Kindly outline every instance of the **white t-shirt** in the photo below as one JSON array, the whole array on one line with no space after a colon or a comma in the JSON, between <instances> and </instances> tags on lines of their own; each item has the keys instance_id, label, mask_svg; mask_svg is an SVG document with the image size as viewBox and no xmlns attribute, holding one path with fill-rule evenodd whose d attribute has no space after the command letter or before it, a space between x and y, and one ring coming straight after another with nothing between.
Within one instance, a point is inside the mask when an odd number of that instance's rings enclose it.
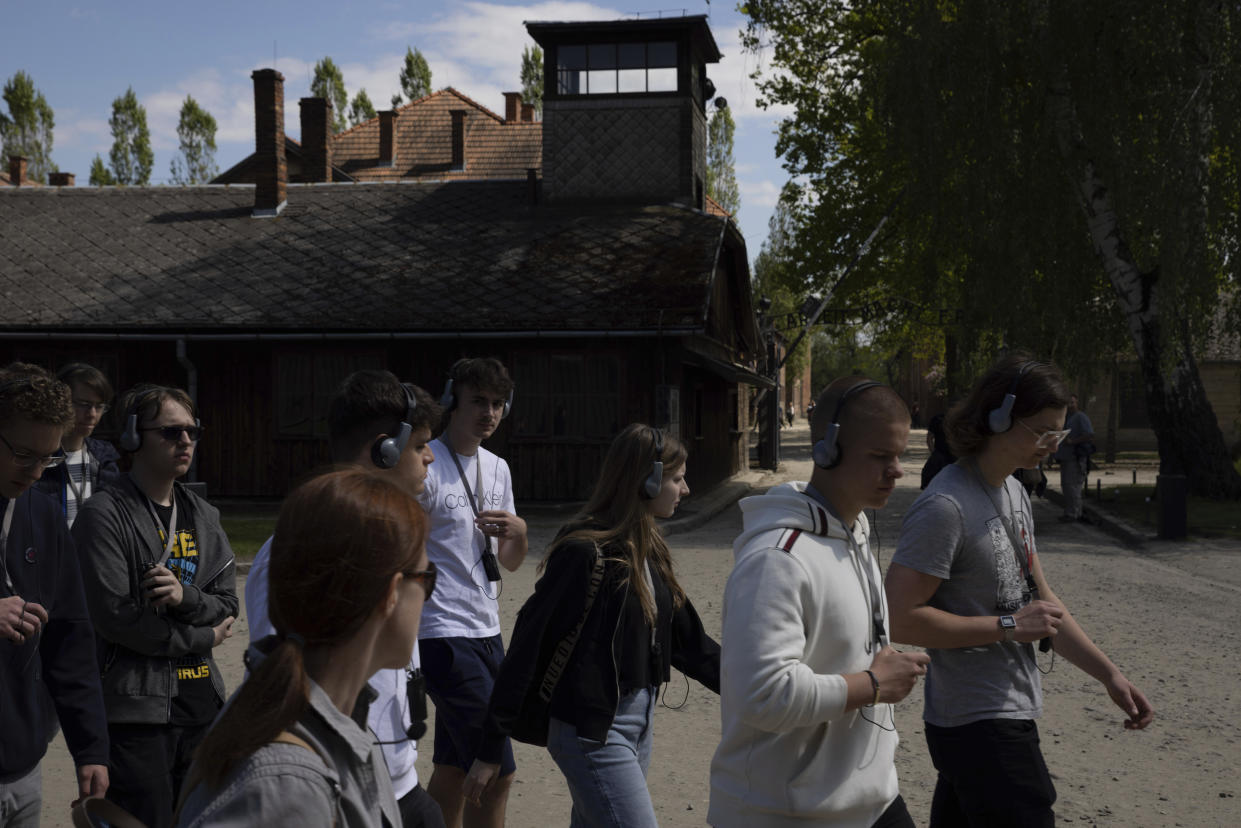
<instances>
[{"instance_id":1,"label":"white t-shirt","mask_svg":"<svg viewBox=\"0 0 1241 828\"><path fill-rule=\"evenodd\" d=\"M428 515L431 527L427 545L428 556L439 571L434 594L424 607L419 632L419 639L453 637L480 638L498 635L500 631L497 599L501 584L488 582L482 562L485 537L476 526L474 509L448 447L440 437L432 445L437 461L429 466L424 490L420 500ZM475 456L456 455L475 498L477 510L503 510L515 514L510 471L506 461L480 446ZM498 552L498 543L493 539L491 551ZM481 479L481 493L475 487Z\"/></svg>"},{"instance_id":2,"label":"white t-shirt","mask_svg":"<svg viewBox=\"0 0 1241 828\"><path fill-rule=\"evenodd\" d=\"M367 723L379 742L396 742L381 746L396 798L400 799L412 790L418 783L416 768L417 753L416 742L404 738L410 723L410 714L406 692L407 679L405 669L385 669L377 672L367 683L379 694L369 708ZM268 538L257 553L246 579L245 588L246 615L249 626L251 644L276 632L268 617L268 575L272 538ZM419 651L416 641L410 662L415 669L420 666Z\"/></svg>"},{"instance_id":3,"label":"white t-shirt","mask_svg":"<svg viewBox=\"0 0 1241 828\"><path fill-rule=\"evenodd\" d=\"M91 456L84 446L76 451L66 451L64 464L67 477L65 487L66 516L69 527L72 526L79 508L93 493L91 482Z\"/></svg>"}]
</instances>

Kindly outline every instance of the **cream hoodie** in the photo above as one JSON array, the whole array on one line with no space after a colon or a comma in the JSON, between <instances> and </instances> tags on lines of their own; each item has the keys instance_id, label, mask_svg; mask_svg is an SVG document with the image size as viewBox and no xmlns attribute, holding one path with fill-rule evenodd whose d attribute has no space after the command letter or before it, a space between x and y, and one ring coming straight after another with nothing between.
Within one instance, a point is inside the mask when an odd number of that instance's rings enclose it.
<instances>
[{"instance_id":1,"label":"cream hoodie","mask_svg":"<svg viewBox=\"0 0 1241 828\"><path fill-rule=\"evenodd\" d=\"M826 824L869 828L899 794L893 759L898 740L895 730L883 730L860 715L894 728L890 704L844 713L847 691L843 675L867 670L875 654L871 607L877 593L887 627L887 611L879 569L868 548L869 527L864 513L855 522L852 545L842 523L805 492L805 483L788 483L741 501L745 528L734 544L735 564L724 594L721 676L722 739L712 761L709 823L717 828ZM864 577L868 569L875 588Z\"/></svg>"}]
</instances>

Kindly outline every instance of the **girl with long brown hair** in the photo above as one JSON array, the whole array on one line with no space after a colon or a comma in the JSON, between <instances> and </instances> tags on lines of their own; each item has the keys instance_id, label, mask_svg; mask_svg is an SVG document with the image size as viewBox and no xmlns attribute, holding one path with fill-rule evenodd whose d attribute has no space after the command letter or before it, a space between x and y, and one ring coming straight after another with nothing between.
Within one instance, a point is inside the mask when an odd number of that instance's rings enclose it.
<instances>
[{"instance_id":1,"label":"girl with long brown hair","mask_svg":"<svg viewBox=\"0 0 1241 828\"><path fill-rule=\"evenodd\" d=\"M434 588L435 575L426 558L427 519L418 503L392 480L359 468L331 472L308 481L286 498L277 521L270 559L269 616L277 633L251 646L246 657L251 673L200 745L178 824L193 827L268 824L308 826L401 826L384 759L364 723L371 692L365 683L378 669L404 667L415 642L422 605Z\"/></svg>"},{"instance_id":2,"label":"girl with long brown hair","mask_svg":"<svg viewBox=\"0 0 1241 828\"><path fill-rule=\"evenodd\" d=\"M563 659L551 694L546 746L568 781L573 802L571 825L643 827L657 825L645 779L651 755L651 724L659 685L669 679L671 665L719 693L719 645L706 634L697 613L674 575L671 556L655 520L672 516L681 498L688 494L685 447L679 441L647 425L632 424L613 440L593 493L582 512L560 532L540 566L543 573L522 610L492 695L482 743L464 786L467 799L477 800L497 775L501 744L517 722L523 699L533 684L549 687L549 656L572 638L570 655Z\"/></svg>"}]
</instances>

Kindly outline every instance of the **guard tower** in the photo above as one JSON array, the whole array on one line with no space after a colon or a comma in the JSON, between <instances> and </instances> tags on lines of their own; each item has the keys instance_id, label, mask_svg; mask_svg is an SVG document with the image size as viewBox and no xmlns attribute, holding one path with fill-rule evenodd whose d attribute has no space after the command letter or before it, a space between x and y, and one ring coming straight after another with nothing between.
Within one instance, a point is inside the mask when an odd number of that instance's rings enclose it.
<instances>
[{"instance_id":1,"label":"guard tower","mask_svg":"<svg viewBox=\"0 0 1241 828\"><path fill-rule=\"evenodd\" d=\"M715 93L706 76L706 66L722 58L704 15L680 17L593 22L527 22L527 30L544 51L543 162L543 198L550 203L597 201L640 203L678 203L702 209L706 171L706 103Z\"/></svg>"}]
</instances>

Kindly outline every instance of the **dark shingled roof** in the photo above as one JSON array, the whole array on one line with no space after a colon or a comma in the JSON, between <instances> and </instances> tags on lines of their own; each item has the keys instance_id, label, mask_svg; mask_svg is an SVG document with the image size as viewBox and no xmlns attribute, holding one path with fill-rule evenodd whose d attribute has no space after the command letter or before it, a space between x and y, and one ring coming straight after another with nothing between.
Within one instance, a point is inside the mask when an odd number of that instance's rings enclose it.
<instances>
[{"instance_id":1,"label":"dark shingled roof","mask_svg":"<svg viewBox=\"0 0 1241 828\"><path fill-rule=\"evenodd\" d=\"M599 208L530 206L526 183L478 182L290 185L286 210L276 219L251 219L254 191L251 187L3 189L0 194L0 330L104 331L108 332L407 331L653 330L703 327L711 279L728 220L677 206Z\"/></svg>"}]
</instances>

